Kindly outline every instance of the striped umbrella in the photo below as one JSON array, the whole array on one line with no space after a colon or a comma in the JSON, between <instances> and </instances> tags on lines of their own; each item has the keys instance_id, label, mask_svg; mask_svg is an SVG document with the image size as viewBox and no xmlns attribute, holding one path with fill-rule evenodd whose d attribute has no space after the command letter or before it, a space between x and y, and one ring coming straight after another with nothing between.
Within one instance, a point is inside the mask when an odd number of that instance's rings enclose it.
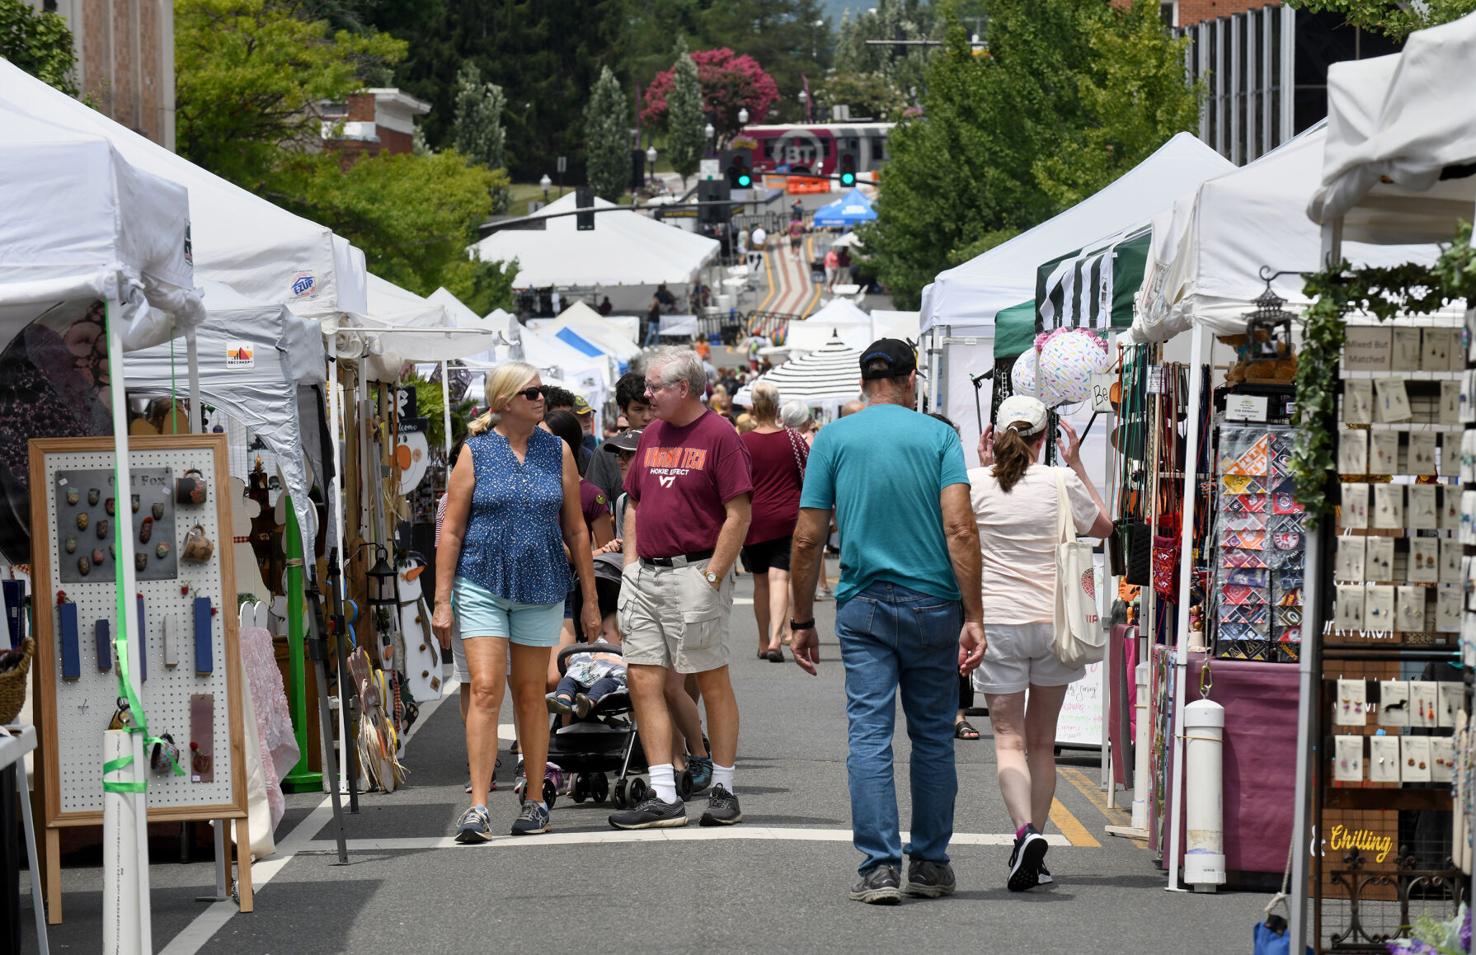
<instances>
[{"instance_id":1,"label":"striped umbrella","mask_svg":"<svg viewBox=\"0 0 1476 955\"><path fill-rule=\"evenodd\" d=\"M811 406L839 405L858 398L861 392L860 352L845 345L837 335L833 337L821 348L787 362L758 378L777 386L783 401L800 400ZM735 398L736 404L751 405L751 387L744 387Z\"/></svg>"}]
</instances>

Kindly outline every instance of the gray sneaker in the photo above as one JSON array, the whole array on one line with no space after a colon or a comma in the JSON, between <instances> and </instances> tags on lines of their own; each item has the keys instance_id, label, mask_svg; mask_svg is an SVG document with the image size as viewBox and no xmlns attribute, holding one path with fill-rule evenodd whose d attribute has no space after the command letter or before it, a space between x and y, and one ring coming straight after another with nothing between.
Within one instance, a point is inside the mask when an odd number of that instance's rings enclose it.
<instances>
[{"instance_id":1,"label":"gray sneaker","mask_svg":"<svg viewBox=\"0 0 1476 955\"><path fill-rule=\"evenodd\" d=\"M491 838L490 820L486 806L472 806L464 813L459 822L455 838L458 843L465 844L475 844L488 842Z\"/></svg>"},{"instance_id":2,"label":"gray sneaker","mask_svg":"<svg viewBox=\"0 0 1476 955\"><path fill-rule=\"evenodd\" d=\"M737 797L720 784L713 787L709 796L709 806L700 819L700 826L734 825L742 821L742 814Z\"/></svg>"},{"instance_id":3,"label":"gray sneaker","mask_svg":"<svg viewBox=\"0 0 1476 955\"><path fill-rule=\"evenodd\" d=\"M899 903L901 897L899 872L896 866L883 864L874 867L863 875L850 891L849 896L851 900L880 905L894 905Z\"/></svg>"},{"instance_id":4,"label":"gray sneaker","mask_svg":"<svg viewBox=\"0 0 1476 955\"><path fill-rule=\"evenodd\" d=\"M909 863L907 882L904 892L911 897L936 898L953 894L956 887L955 877L950 864L914 859Z\"/></svg>"},{"instance_id":5,"label":"gray sneaker","mask_svg":"<svg viewBox=\"0 0 1476 955\"><path fill-rule=\"evenodd\" d=\"M548 809L540 802L530 799L523 803L520 813L511 826L511 835L533 835L547 833L550 828L550 815Z\"/></svg>"},{"instance_id":6,"label":"gray sneaker","mask_svg":"<svg viewBox=\"0 0 1476 955\"><path fill-rule=\"evenodd\" d=\"M614 813L608 817L609 824L616 829L631 830L684 827L687 823L687 816L684 803L679 799L669 804L653 794L634 808Z\"/></svg>"}]
</instances>

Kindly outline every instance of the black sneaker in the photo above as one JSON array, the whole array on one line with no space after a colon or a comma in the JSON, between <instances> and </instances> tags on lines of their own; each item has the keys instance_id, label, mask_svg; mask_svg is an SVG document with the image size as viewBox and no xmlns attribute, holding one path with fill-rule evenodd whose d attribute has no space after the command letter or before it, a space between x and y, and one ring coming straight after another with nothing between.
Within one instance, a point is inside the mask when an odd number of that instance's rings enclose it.
<instances>
[{"instance_id":1,"label":"black sneaker","mask_svg":"<svg viewBox=\"0 0 1476 955\"><path fill-rule=\"evenodd\" d=\"M721 785L715 785L710 792L708 808L700 818L700 826L708 826L735 825L743 820L738 798Z\"/></svg>"},{"instance_id":2,"label":"black sneaker","mask_svg":"<svg viewBox=\"0 0 1476 955\"><path fill-rule=\"evenodd\" d=\"M547 833L550 829L550 815L548 809L540 802L530 799L523 803L519 815L512 825L511 830L511 835L533 835Z\"/></svg>"},{"instance_id":3,"label":"black sneaker","mask_svg":"<svg viewBox=\"0 0 1476 955\"><path fill-rule=\"evenodd\" d=\"M684 827L688 822L684 803L679 799L669 804L653 794L643 802L631 809L613 813L608 818L610 825L616 829L631 830Z\"/></svg>"},{"instance_id":4,"label":"black sneaker","mask_svg":"<svg viewBox=\"0 0 1476 955\"><path fill-rule=\"evenodd\" d=\"M1009 861L1010 873L1006 883L1009 891L1020 892L1036 887L1039 883L1039 873L1042 860L1048 849L1047 840L1031 825L1027 825L1024 832L1017 838Z\"/></svg>"},{"instance_id":5,"label":"black sneaker","mask_svg":"<svg viewBox=\"0 0 1476 955\"><path fill-rule=\"evenodd\" d=\"M929 898L936 898L953 894L956 887L955 877L950 864L914 859L909 864L905 893L910 896Z\"/></svg>"},{"instance_id":6,"label":"black sneaker","mask_svg":"<svg viewBox=\"0 0 1476 955\"><path fill-rule=\"evenodd\" d=\"M1037 880L1039 886L1053 886L1055 883L1052 875L1042 863L1038 868L1038 875Z\"/></svg>"},{"instance_id":7,"label":"black sneaker","mask_svg":"<svg viewBox=\"0 0 1476 955\"><path fill-rule=\"evenodd\" d=\"M488 812L485 806L471 806L462 816L458 823L458 830L454 840L461 844L475 844L487 842L492 838Z\"/></svg>"},{"instance_id":8,"label":"black sneaker","mask_svg":"<svg viewBox=\"0 0 1476 955\"><path fill-rule=\"evenodd\" d=\"M551 713L565 715L572 713L574 709L574 700L567 696L556 693L550 693L546 695L547 710Z\"/></svg>"},{"instance_id":9,"label":"black sneaker","mask_svg":"<svg viewBox=\"0 0 1476 955\"><path fill-rule=\"evenodd\" d=\"M883 864L874 867L865 873L849 892L849 898L854 901L860 901L868 904L885 905L894 905L900 903L901 893L899 887L900 881L898 869L894 866Z\"/></svg>"}]
</instances>

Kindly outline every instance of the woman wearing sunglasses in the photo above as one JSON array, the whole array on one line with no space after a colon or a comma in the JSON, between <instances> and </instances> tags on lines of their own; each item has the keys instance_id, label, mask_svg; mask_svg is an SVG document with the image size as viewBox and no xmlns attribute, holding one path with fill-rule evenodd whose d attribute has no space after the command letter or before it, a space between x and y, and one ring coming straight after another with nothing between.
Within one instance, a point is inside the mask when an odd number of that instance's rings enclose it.
<instances>
[{"instance_id":1,"label":"woman wearing sunglasses","mask_svg":"<svg viewBox=\"0 0 1476 955\"><path fill-rule=\"evenodd\" d=\"M533 780L541 777L548 746L545 687L550 650L559 640L572 557L584 598L583 631L591 642L600 634L600 621L589 539L582 511L578 471L568 447L560 438L538 427L545 413L538 369L523 362L501 364L486 377L486 413L474 421L449 481L447 507L437 554L437 579L433 629L443 646L449 645L453 614L458 622L473 690L465 733L472 781L471 805L460 820L456 837L462 843L486 842L492 836L486 801L497 746L498 712L510 656L512 692L524 761ZM512 835L540 834L549 830L549 811L538 790L533 788L511 828Z\"/></svg>"}]
</instances>

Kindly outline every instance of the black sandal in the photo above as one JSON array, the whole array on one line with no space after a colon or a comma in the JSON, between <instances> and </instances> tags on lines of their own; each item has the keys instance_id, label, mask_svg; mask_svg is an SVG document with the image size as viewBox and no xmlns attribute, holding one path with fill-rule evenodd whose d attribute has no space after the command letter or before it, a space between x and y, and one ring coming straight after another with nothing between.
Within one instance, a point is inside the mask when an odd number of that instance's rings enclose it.
<instances>
[{"instance_id":1,"label":"black sandal","mask_svg":"<svg viewBox=\"0 0 1476 955\"><path fill-rule=\"evenodd\" d=\"M981 736L978 730L974 727L965 719L956 722L954 735L956 739L975 741L979 740Z\"/></svg>"}]
</instances>

